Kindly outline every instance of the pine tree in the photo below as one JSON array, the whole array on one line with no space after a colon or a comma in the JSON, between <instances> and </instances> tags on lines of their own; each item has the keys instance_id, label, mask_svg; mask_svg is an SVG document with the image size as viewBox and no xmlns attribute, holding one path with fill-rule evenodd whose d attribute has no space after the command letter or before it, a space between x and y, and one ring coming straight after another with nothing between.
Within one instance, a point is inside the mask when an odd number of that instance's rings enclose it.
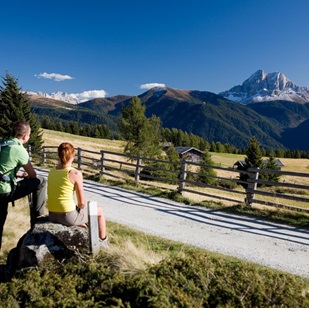
<instances>
[{"instance_id":1,"label":"pine tree","mask_svg":"<svg viewBox=\"0 0 309 309\"><path fill-rule=\"evenodd\" d=\"M211 142L210 149L211 152L219 152L217 150L217 146L215 142L213 142L215 141Z\"/></svg>"},{"instance_id":2,"label":"pine tree","mask_svg":"<svg viewBox=\"0 0 309 309\"><path fill-rule=\"evenodd\" d=\"M215 165L211 158L211 156L208 151L205 151L202 157L202 159L200 163L203 164L200 168L199 173L199 181L204 182L202 183L210 184L214 185L216 183L216 179L215 176L217 176L216 172L211 166Z\"/></svg>"},{"instance_id":3,"label":"pine tree","mask_svg":"<svg viewBox=\"0 0 309 309\"><path fill-rule=\"evenodd\" d=\"M254 136L249 142L246 152L246 159L245 157L246 166L247 168L252 167L259 168L263 168L263 165L262 152L260 148L260 146L257 139Z\"/></svg>"},{"instance_id":4,"label":"pine tree","mask_svg":"<svg viewBox=\"0 0 309 309\"><path fill-rule=\"evenodd\" d=\"M249 167L258 168L264 168L264 166L262 156L262 152L259 145L258 140L254 137L252 137L245 152L246 155L245 160L245 165L242 169L242 170L247 171ZM240 180L247 182L249 175L245 173L240 173ZM241 185L245 188L247 187L247 183L242 183Z\"/></svg>"},{"instance_id":5,"label":"pine tree","mask_svg":"<svg viewBox=\"0 0 309 309\"><path fill-rule=\"evenodd\" d=\"M125 153L138 156L138 155L153 158L157 157L161 152L160 146L161 137L160 133L161 127L161 122L159 118L153 115L149 120L145 115L146 107L143 105L138 97L133 97L128 106L122 106L122 113L120 119L119 125L119 129L123 137L127 142L125 149Z\"/></svg>"},{"instance_id":6,"label":"pine tree","mask_svg":"<svg viewBox=\"0 0 309 309\"><path fill-rule=\"evenodd\" d=\"M43 143L42 136L43 133L41 129L40 124L36 115L31 112L31 105L27 99L21 88L19 88L18 84L18 80L9 74L7 72L6 75L3 79L3 86L0 86L0 137L5 138L9 137L11 133L11 126L13 122L20 120L24 120L30 123L31 131L31 135L28 144L30 144L33 152L39 151Z\"/></svg>"},{"instance_id":7,"label":"pine tree","mask_svg":"<svg viewBox=\"0 0 309 309\"><path fill-rule=\"evenodd\" d=\"M278 166L274 156L274 153L272 152L270 152L268 160L266 164L265 165L265 169L272 170L280 170L280 167ZM267 174L263 174L263 179L269 181L274 182L278 182L280 178L280 176L279 174L269 173L265 173Z\"/></svg>"},{"instance_id":8,"label":"pine tree","mask_svg":"<svg viewBox=\"0 0 309 309\"><path fill-rule=\"evenodd\" d=\"M172 146L167 150L167 158L169 162L178 163L179 163L179 165L177 164L168 164L167 169L171 170L172 171L179 171L180 167L180 160L179 154L175 148L176 147ZM171 179L176 179L178 175L176 174L172 174L171 177Z\"/></svg>"},{"instance_id":9,"label":"pine tree","mask_svg":"<svg viewBox=\"0 0 309 309\"><path fill-rule=\"evenodd\" d=\"M56 130L62 132L64 132L64 128L61 120L59 119L55 121L56 126Z\"/></svg>"}]
</instances>

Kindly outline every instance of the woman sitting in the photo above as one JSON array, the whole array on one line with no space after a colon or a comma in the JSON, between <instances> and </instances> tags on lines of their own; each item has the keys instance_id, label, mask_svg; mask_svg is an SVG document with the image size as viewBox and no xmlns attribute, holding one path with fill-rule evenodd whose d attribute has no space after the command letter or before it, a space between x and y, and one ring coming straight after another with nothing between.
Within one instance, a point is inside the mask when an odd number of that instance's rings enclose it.
<instances>
[{"instance_id":1,"label":"woman sitting","mask_svg":"<svg viewBox=\"0 0 309 309\"><path fill-rule=\"evenodd\" d=\"M84 194L83 181L83 176L81 172L71 166L74 159L75 153L73 145L69 143L61 143L58 148L58 153L59 161L58 165L50 170L48 177L48 196L47 205L49 213L49 221L56 223L60 223L67 226L83 226L85 227L88 222L88 212ZM108 246L108 238L106 235L106 223L102 208L98 206L98 216L99 236L103 247ZM74 199L74 190L76 192L77 202L77 206Z\"/></svg>"}]
</instances>

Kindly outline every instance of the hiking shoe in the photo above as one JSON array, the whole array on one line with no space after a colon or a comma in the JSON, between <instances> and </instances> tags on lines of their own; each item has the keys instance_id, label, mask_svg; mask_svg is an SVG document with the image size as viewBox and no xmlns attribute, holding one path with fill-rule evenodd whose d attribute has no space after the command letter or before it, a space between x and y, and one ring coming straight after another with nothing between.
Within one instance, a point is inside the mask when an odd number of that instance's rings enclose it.
<instances>
[{"instance_id":1,"label":"hiking shoe","mask_svg":"<svg viewBox=\"0 0 309 309\"><path fill-rule=\"evenodd\" d=\"M104 239L99 239L100 244L101 248L108 248L109 246L109 240L107 235Z\"/></svg>"}]
</instances>

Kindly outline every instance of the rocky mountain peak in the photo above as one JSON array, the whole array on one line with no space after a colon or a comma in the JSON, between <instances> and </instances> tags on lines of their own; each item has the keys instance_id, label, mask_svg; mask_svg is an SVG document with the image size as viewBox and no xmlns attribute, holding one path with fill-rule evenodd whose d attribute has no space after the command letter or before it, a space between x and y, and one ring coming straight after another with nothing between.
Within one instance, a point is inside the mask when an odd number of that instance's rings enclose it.
<instances>
[{"instance_id":1,"label":"rocky mountain peak","mask_svg":"<svg viewBox=\"0 0 309 309\"><path fill-rule=\"evenodd\" d=\"M266 101L283 100L304 103L309 101L309 91L308 87L299 87L285 76L282 72L265 73L263 70L258 70L240 85L234 87L227 91L218 94L230 100L245 104Z\"/></svg>"},{"instance_id":2,"label":"rocky mountain peak","mask_svg":"<svg viewBox=\"0 0 309 309\"><path fill-rule=\"evenodd\" d=\"M41 97L53 99L61 101L72 104L77 104L79 103L76 97L71 94L69 94L65 92L59 92L61 91L50 93L52 94L46 93L44 93L40 91L38 92L27 92L27 94L33 95Z\"/></svg>"}]
</instances>

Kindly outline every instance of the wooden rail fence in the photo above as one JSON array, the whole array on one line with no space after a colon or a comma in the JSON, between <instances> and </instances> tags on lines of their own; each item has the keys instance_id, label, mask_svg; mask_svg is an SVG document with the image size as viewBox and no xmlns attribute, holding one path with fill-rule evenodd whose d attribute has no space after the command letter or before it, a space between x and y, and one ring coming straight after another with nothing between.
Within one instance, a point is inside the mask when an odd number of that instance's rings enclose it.
<instances>
[{"instance_id":1,"label":"wooden rail fence","mask_svg":"<svg viewBox=\"0 0 309 309\"><path fill-rule=\"evenodd\" d=\"M227 201L237 203L245 203L246 207L251 207L256 204L282 208L309 213L309 186L305 184L308 183L309 174L293 172L272 170L264 170L256 168L250 168L246 171L236 169L232 167L213 166L205 165L200 163L187 161L173 162L137 156L132 156L124 154L102 150L98 152L77 148L77 168L88 173L99 173L101 177L107 177L131 179L137 184L141 184L146 181L155 180L157 183L170 184L174 185L174 189L183 195L186 192L196 195L222 201ZM41 159L43 165L57 160L57 146L45 146L42 148ZM277 182L265 181L259 178L262 173L278 174L281 179ZM215 170L217 174L216 176L199 173L201 167L208 168ZM216 180L215 185L210 184L200 181L201 177L213 178ZM246 182L239 180L239 172L250 176ZM286 176L293 181L285 181ZM282 182L281 178L285 178Z\"/></svg>"}]
</instances>

